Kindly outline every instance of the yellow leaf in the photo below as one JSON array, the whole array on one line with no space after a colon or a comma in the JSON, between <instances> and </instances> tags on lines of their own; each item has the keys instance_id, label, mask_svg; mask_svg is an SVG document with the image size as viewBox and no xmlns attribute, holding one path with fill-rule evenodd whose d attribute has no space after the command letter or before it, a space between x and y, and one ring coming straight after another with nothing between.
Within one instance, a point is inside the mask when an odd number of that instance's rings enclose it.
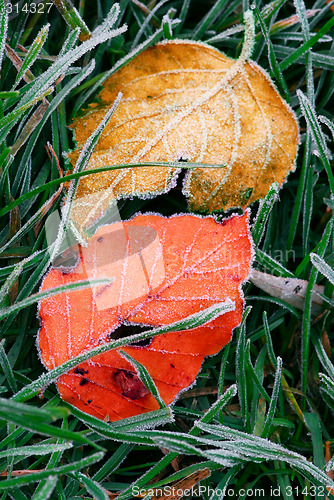
<instances>
[{"instance_id":1,"label":"yellow leaf","mask_svg":"<svg viewBox=\"0 0 334 500\"><path fill-rule=\"evenodd\" d=\"M147 49L106 80L97 104L91 104L89 110L72 124L77 142L78 149L68 155L74 165L84 143L99 123L120 91L123 95L121 102L102 135L90 160L88 169L116 164L155 161L187 161L221 165L221 168L197 168L188 170L184 183L184 191L191 210L211 212L215 210L243 207L264 196L273 182L283 183L289 171L293 170L299 140L298 127L294 113L278 93L266 72L255 63L242 57L235 61L206 44L183 40L165 41ZM88 222L89 205L102 212L112 200L124 197L138 196L145 197L166 192L174 185L179 170L175 168L144 166L105 172L81 178L77 194L77 218Z\"/></svg>"}]
</instances>

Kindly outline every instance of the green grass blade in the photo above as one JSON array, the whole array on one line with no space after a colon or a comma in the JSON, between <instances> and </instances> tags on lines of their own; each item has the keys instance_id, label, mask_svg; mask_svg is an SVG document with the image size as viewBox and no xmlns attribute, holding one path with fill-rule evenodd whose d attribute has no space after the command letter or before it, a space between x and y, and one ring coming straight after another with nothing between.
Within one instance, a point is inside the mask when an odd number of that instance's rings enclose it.
<instances>
[{"instance_id":1,"label":"green grass blade","mask_svg":"<svg viewBox=\"0 0 334 500\"><path fill-rule=\"evenodd\" d=\"M158 436L158 437L153 438L154 443L155 443L160 447L165 448L172 451L177 454L194 455L200 457L206 457L207 455L200 449L193 445L189 444L185 441L179 438L181 437ZM228 467L235 464L229 458L226 458L224 463Z\"/></svg>"},{"instance_id":2,"label":"green grass blade","mask_svg":"<svg viewBox=\"0 0 334 500\"><path fill-rule=\"evenodd\" d=\"M183 26L188 13L191 0L183 0L182 5L180 12L179 18L180 22L175 28L175 35L177 36L180 32Z\"/></svg>"},{"instance_id":3,"label":"green grass blade","mask_svg":"<svg viewBox=\"0 0 334 500\"><path fill-rule=\"evenodd\" d=\"M111 474L115 470L116 470L129 454L133 448L133 446L127 443L125 443L120 445L116 451L94 475L92 479L99 482L103 480L107 476Z\"/></svg>"},{"instance_id":4,"label":"green grass blade","mask_svg":"<svg viewBox=\"0 0 334 500\"><path fill-rule=\"evenodd\" d=\"M129 433L139 429L154 428L165 423L173 421L172 413L169 407L166 407L161 409L152 411L132 417L129 417L109 424L108 429L116 432ZM98 429L97 421L95 421L94 428Z\"/></svg>"},{"instance_id":5,"label":"green grass blade","mask_svg":"<svg viewBox=\"0 0 334 500\"><path fill-rule=\"evenodd\" d=\"M313 461L315 465L321 469L323 469L325 465L324 453L324 449L321 428L321 423L320 419L318 415L314 413L305 412L304 415L307 425L311 433L312 442L313 446Z\"/></svg>"},{"instance_id":6,"label":"green grass blade","mask_svg":"<svg viewBox=\"0 0 334 500\"><path fill-rule=\"evenodd\" d=\"M276 370L277 366L277 359L274 350L268 321L267 317L267 313L265 310L263 313L262 319L263 317L264 330L266 338L267 344L267 349L270 361Z\"/></svg>"},{"instance_id":7,"label":"green grass blade","mask_svg":"<svg viewBox=\"0 0 334 500\"><path fill-rule=\"evenodd\" d=\"M171 40L173 37L173 26L171 22L172 19L176 11L174 8L172 8L163 16L161 25L163 30L164 36L166 40Z\"/></svg>"},{"instance_id":8,"label":"green grass blade","mask_svg":"<svg viewBox=\"0 0 334 500\"><path fill-rule=\"evenodd\" d=\"M324 276L333 284L334 284L334 269L327 264L324 259L323 259L318 255L314 253L310 253L310 258L312 263L320 273Z\"/></svg>"},{"instance_id":9,"label":"green grass blade","mask_svg":"<svg viewBox=\"0 0 334 500\"><path fill-rule=\"evenodd\" d=\"M199 471L203 471L204 468L209 468L211 472L219 468L211 461L204 461L206 462L201 462L184 468L177 472L172 474L166 478L161 480L156 483L154 483L155 487L159 487L184 478L193 473ZM148 488L149 490L149 485Z\"/></svg>"},{"instance_id":10,"label":"green grass blade","mask_svg":"<svg viewBox=\"0 0 334 500\"><path fill-rule=\"evenodd\" d=\"M73 172L76 173L83 171L87 165L95 147L102 133L119 104L121 99L122 95L119 93L116 99L95 130L87 140L80 153L74 168ZM76 194L77 188L79 183L79 179L73 179L68 189L67 198L62 211L62 218L61 223L59 226L57 237L55 242L51 262L57 253L63 237L70 221L72 204Z\"/></svg>"},{"instance_id":11,"label":"green grass blade","mask_svg":"<svg viewBox=\"0 0 334 500\"><path fill-rule=\"evenodd\" d=\"M16 265L13 266L13 270L2 287L0 289L0 305L2 305L6 298L10 290L20 275L24 267L24 264L30 261L32 257L27 257L27 258L20 262Z\"/></svg>"},{"instance_id":12,"label":"green grass blade","mask_svg":"<svg viewBox=\"0 0 334 500\"><path fill-rule=\"evenodd\" d=\"M318 356L319 360L333 381L334 381L334 366L332 362L329 358L319 337L313 333L311 337L312 338L312 342L315 348L317 356Z\"/></svg>"},{"instance_id":13,"label":"green grass blade","mask_svg":"<svg viewBox=\"0 0 334 500\"><path fill-rule=\"evenodd\" d=\"M132 44L131 49L132 51L137 47L140 40L151 20L156 13L164 4L168 2L168 0L160 0L154 7L151 11L147 16L145 20L140 27L140 28L137 33Z\"/></svg>"},{"instance_id":14,"label":"green grass blade","mask_svg":"<svg viewBox=\"0 0 334 500\"><path fill-rule=\"evenodd\" d=\"M237 464L239 465L235 465L228 470L218 484L215 490L210 497L210 500L221 500L222 498L221 492L225 490L228 490L227 486L229 485L236 476L238 474L239 474L243 467L243 464Z\"/></svg>"},{"instance_id":15,"label":"green grass blade","mask_svg":"<svg viewBox=\"0 0 334 500\"><path fill-rule=\"evenodd\" d=\"M52 444L46 444L26 446L8 449L0 452L0 458L9 457L15 457L19 456L26 457L37 455L42 455L54 453L56 451L63 451L72 448L72 443L67 443L54 445Z\"/></svg>"},{"instance_id":16,"label":"green grass blade","mask_svg":"<svg viewBox=\"0 0 334 500\"><path fill-rule=\"evenodd\" d=\"M34 497L43 499L43 495L47 496L48 492L51 494L54 488L53 485L52 476L51 477L43 480L39 483L34 493ZM61 450L54 451L51 456L47 464L46 469L55 468L62 458L63 454L63 450L59 449ZM68 430L68 424L66 416L62 423L62 429ZM58 445L64 444L66 440L58 439L57 442ZM57 478L53 477L56 481L54 482L57 483Z\"/></svg>"},{"instance_id":17,"label":"green grass blade","mask_svg":"<svg viewBox=\"0 0 334 500\"><path fill-rule=\"evenodd\" d=\"M306 10L305 5L303 0L294 0L294 4L301 24L304 42L308 43L310 39L310 33ZM314 105L314 83L312 63L312 53L310 49L305 53L306 63L306 72L307 92L308 98Z\"/></svg>"},{"instance_id":18,"label":"green grass blade","mask_svg":"<svg viewBox=\"0 0 334 500\"><path fill-rule=\"evenodd\" d=\"M50 189L72 180L76 180L83 176L95 175L101 172L106 172L111 170L115 170L127 168L141 168L144 166L162 166L168 168L194 169L197 168L211 168L215 169L224 167L223 165L194 163L191 162L182 164L178 162L143 162L139 163L127 163L92 169L87 170L67 175L66 177L55 179L36 188L21 196L15 200L7 204L4 208L0 209L0 216L4 215L25 201L35 197L40 193L44 191L49 191Z\"/></svg>"},{"instance_id":19,"label":"green grass blade","mask_svg":"<svg viewBox=\"0 0 334 500\"><path fill-rule=\"evenodd\" d=\"M268 49L268 57L270 64L272 74L275 78L279 85L279 86L283 92L285 100L289 103L290 101L290 95L287 84L285 80L281 69L276 58L273 45L270 38L270 34L268 29L257 6L255 4L254 11L257 19L260 25L262 33L267 45Z\"/></svg>"},{"instance_id":20,"label":"green grass blade","mask_svg":"<svg viewBox=\"0 0 334 500\"><path fill-rule=\"evenodd\" d=\"M302 475L311 481L311 484L334 488L334 482L320 469L313 464L307 461L304 456L292 452L277 444L261 438L249 435L243 432L233 430L223 426L201 424L202 430L223 438L232 440L241 448L243 453L249 454L249 458L254 454L254 459L269 460L282 460L289 464L294 469L302 473ZM208 454L215 460L219 462L222 455L221 451L217 450ZM259 451L256 456L257 449Z\"/></svg>"},{"instance_id":21,"label":"green grass blade","mask_svg":"<svg viewBox=\"0 0 334 500\"><path fill-rule=\"evenodd\" d=\"M21 105L16 107L14 111L8 114L0 120L0 143L3 142L10 130L14 127L18 120L23 118L29 108L33 106L38 102L53 92L53 87L48 87L45 91L41 93L30 101Z\"/></svg>"},{"instance_id":22,"label":"green grass blade","mask_svg":"<svg viewBox=\"0 0 334 500\"><path fill-rule=\"evenodd\" d=\"M308 170L311 157L311 133L308 127L306 134L303 159L299 178L297 191L296 195L292 214L291 219L287 241L287 247L288 251L292 247L296 234L298 222L300 215L304 193L307 175Z\"/></svg>"},{"instance_id":23,"label":"green grass blade","mask_svg":"<svg viewBox=\"0 0 334 500\"><path fill-rule=\"evenodd\" d=\"M112 280L106 278L104 279L100 279L82 280L75 283L68 284L55 287L35 294L6 308L0 310L0 320L8 316L14 312L21 311L22 309L40 301L62 293L67 293L71 291L81 290L87 288L94 286L109 284Z\"/></svg>"},{"instance_id":24,"label":"green grass blade","mask_svg":"<svg viewBox=\"0 0 334 500\"><path fill-rule=\"evenodd\" d=\"M8 381L9 385L11 389L14 393L17 392L17 385L13 371L4 348L5 340L6 339L2 339L0 342L0 364L4 374Z\"/></svg>"},{"instance_id":25,"label":"green grass blade","mask_svg":"<svg viewBox=\"0 0 334 500\"><path fill-rule=\"evenodd\" d=\"M119 500L127 500L128 498L132 498L132 491L134 487L142 488L177 457L177 453L173 452L170 452L147 472L132 484L132 485L119 495ZM206 413L199 421L195 423L192 429L190 430L189 435L196 436L200 433L200 429L197 424L201 422L205 423L209 423L214 417L236 394L236 386L233 385L224 393Z\"/></svg>"},{"instance_id":26,"label":"green grass blade","mask_svg":"<svg viewBox=\"0 0 334 500\"><path fill-rule=\"evenodd\" d=\"M260 437L268 438L270 432L270 428L272 424L275 413L277 403L279 394L281 378L282 366L282 359L279 357L277 357L276 371L274 385L271 399L263 429Z\"/></svg>"},{"instance_id":27,"label":"green grass blade","mask_svg":"<svg viewBox=\"0 0 334 500\"><path fill-rule=\"evenodd\" d=\"M73 49L77 43L80 31L80 30L79 26L73 30L71 30L66 40L65 40L60 52L59 53L59 57L61 57Z\"/></svg>"},{"instance_id":28,"label":"green grass blade","mask_svg":"<svg viewBox=\"0 0 334 500\"><path fill-rule=\"evenodd\" d=\"M307 387L308 368L309 360L310 341L311 327L311 317L312 295L313 288L316 282L318 271L314 266L310 274L305 301L305 305L302 323L302 349L301 353L302 367L302 390L306 395ZM318 248L318 253L319 257L323 257L332 233L334 220L332 218L327 225L323 234L323 236Z\"/></svg>"},{"instance_id":29,"label":"green grass blade","mask_svg":"<svg viewBox=\"0 0 334 500\"><path fill-rule=\"evenodd\" d=\"M330 130L333 137L334 139L334 125L332 121L330 121L327 117L320 115L318 118L320 122L326 124Z\"/></svg>"},{"instance_id":30,"label":"green grass blade","mask_svg":"<svg viewBox=\"0 0 334 500\"><path fill-rule=\"evenodd\" d=\"M120 11L120 4L116 3L115 3L109 11L106 17L95 29L93 33L93 36L99 36L103 34L108 32L114 25L118 26L118 20L120 16L121 12Z\"/></svg>"},{"instance_id":31,"label":"green grass blade","mask_svg":"<svg viewBox=\"0 0 334 500\"><path fill-rule=\"evenodd\" d=\"M231 344L229 342L224 348L221 361L220 368L218 383L218 389L217 398L219 399L222 395L224 391L224 382L227 363L228 358L230 351Z\"/></svg>"},{"instance_id":32,"label":"green grass blade","mask_svg":"<svg viewBox=\"0 0 334 500\"><path fill-rule=\"evenodd\" d=\"M145 366L144 366L137 361L124 351L120 350L120 354L128 361L132 364L139 376L141 380L145 386L155 398L161 408L165 408L166 404L161 397L159 392L151 376Z\"/></svg>"},{"instance_id":33,"label":"green grass blade","mask_svg":"<svg viewBox=\"0 0 334 500\"><path fill-rule=\"evenodd\" d=\"M316 35L312 36L308 41L298 48L290 51L290 55L286 58L280 63L280 67L282 71L286 70L290 65L300 60L301 56L317 43L334 25L334 18L332 17L324 26L320 28ZM315 62L315 59L312 60Z\"/></svg>"},{"instance_id":34,"label":"green grass blade","mask_svg":"<svg viewBox=\"0 0 334 500\"><path fill-rule=\"evenodd\" d=\"M72 413L78 417L82 421L91 429L100 435L107 439L127 443L132 443L150 445L153 443L150 437L151 430L146 435L142 429L149 428L151 429L157 426L172 421L171 412L170 408L166 407L165 408L131 417L126 418L115 422L109 423L104 422L90 415L88 415L75 408L71 408ZM138 428L142 431L137 432Z\"/></svg>"},{"instance_id":35,"label":"green grass blade","mask_svg":"<svg viewBox=\"0 0 334 500\"><path fill-rule=\"evenodd\" d=\"M90 445L96 449L101 450L101 446L98 445L79 433L75 432L68 431L45 423L32 417L28 418L22 415L14 413L6 413L0 409L0 419L18 426L31 431L38 435L43 435L60 438L66 439L83 444ZM47 477L47 475L43 477Z\"/></svg>"},{"instance_id":36,"label":"green grass blade","mask_svg":"<svg viewBox=\"0 0 334 500\"><path fill-rule=\"evenodd\" d=\"M217 0L212 7L208 12L201 20L198 24L193 31L192 36L193 39L197 40L201 38L205 32L209 27L221 14L224 8L225 8L226 0Z\"/></svg>"},{"instance_id":37,"label":"green grass blade","mask_svg":"<svg viewBox=\"0 0 334 500\"><path fill-rule=\"evenodd\" d=\"M308 169L306 180L304 199L303 216L303 254L306 255L309 253L309 245L310 227L313 214L313 204L314 186L316 185L318 178L318 174L314 175L314 170L311 164Z\"/></svg>"},{"instance_id":38,"label":"green grass blade","mask_svg":"<svg viewBox=\"0 0 334 500\"><path fill-rule=\"evenodd\" d=\"M3 413L8 412L8 413L12 412L15 416L17 414L26 418L30 416L39 421L52 421L61 418L63 418L69 415L69 411L67 408L63 407L41 408L16 402L16 401L0 398L0 411Z\"/></svg>"},{"instance_id":39,"label":"green grass blade","mask_svg":"<svg viewBox=\"0 0 334 500\"><path fill-rule=\"evenodd\" d=\"M326 395L332 400L330 405L330 402L328 405L333 411L334 395L334 382L333 378L330 377L323 373L319 373L319 378L321 383L320 388L321 393Z\"/></svg>"},{"instance_id":40,"label":"green grass blade","mask_svg":"<svg viewBox=\"0 0 334 500\"><path fill-rule=\"evenodd\" d=\"M19 96L20 94L20 92L18 91L4 91L0 92L0 99L9 99L14 97L14 98Z\"/></svg>"},{"instance_id":41,"label":"green grass blade","mask_svg":"<svg viewBox=\"0 0 334 500\"><path fill-rule=\"evenodd\" d=\"M50 476L45 479L44 482L39 490L35 492L31 500L47 500L52 494L57 484L58 480L58 476Z\"/></svg>"},{"instance_id":42,"label":"green grass blade","mask_svg":"<svg viewBox=\"0 0 334 500\"><path fill-rule=\"evenodd\" d=\"M29 274L24 284L17 295L16 302L21 300L25 300L40 283L42 277L46 272L50 265L50 252L48 251L43 254L35 267ZM9 316L8 317L3 324L2 329L5 333L12 323L15 318L17 313L14 313Z\"/></svg>"},{"instance_id":43,"label":"green grass blade","mask_svg":"<svg viewBox=\"0 0 334 500\"><path fill-rule=\"evenodd\" d=\"M94 464L102 459L105 453L98 452L82 459L78 461L65 465L60 466L53 469L49 469L21 476L4 481L0 482L0 490L16 488L25 485L42 480L51 476L59 476L83 469L84 469Z\"/></svg>"},{"instance_id":44,"label":"green grass blade","mask_svg":"<svg viewBox=\"0 0 334 500\"><path fill-rule=\"evenodd\" d=\"M264 20L270 20L273 16L282 6L286 1L287 0L273 0L273 1L264 6L261 11L261 15Z\"/></svg>"},{"instance_id":45,"label":"green grass blade","mask_svg":"<svg viewBox=\"0 0 334 500\"><path fill-rule=\"evenodd\" d=\"M91 60L87 65L79 74L74 76L54 97L50 103L36 130L32 134L24 151L22 157L16 176L19 180L21 178L24 169L31 155L41 133L47 121L52 114L71 92L75 88L95 69L95 61ZM35 197L34 195L57 185L54 184L48 187L48 183L44 183L34 190L31 190L24 194L19 199L15 200L20 204L20 200L24 201ZM68 181L65 178L62 182ZM40 191L41 187L43 191Z\"/></svg>"},{"instance_id":46,"label":"green grass blade","mask_svg":"<svg viewBox=\"0 0 334 500\"><path fill-rule=\"evenodd\" d=\"M44 254L47 253L47 250L42 250L40 251L35 253L25 258L22 266L20 266L20 263L15 265L4 267L0 269L0 280L2 280L6 278L15 272L19 276L23 270L24 271L29 270L30 268L35 266L41 259ZM17 271L18 266L19 267L19 271ZM13 281L14 283L15 281L16 277ZM11 287L9 286L8 290Z\"/></svg>"},{"instance_id":47,"label":"green grass blade","mask_svg":"<svg viewBox=\"0 0 334 500\"><path fill-rule=\"evenodd\" d=\"M74 474L73 473L73 477L82 484L83 484L88 494L90 494L94 499L95 500L109 500L109 496L106 490L97 482L91 479L82 473L78 472Z\"/></svg>"},{"instance_id":48,"label":"green grass blade","mask_svg":"<svg viewBox=\"0 0 334 500\"><path fill-rule=\"evenodd\" d=\"M79 13L70 0L52 0L65 20L69 27L73 30L80 29L79 39L82 41L88 40L92 36L90 31L88 27L81 17Z\"/></svg>"},{"instance_id":49,"label":"green grass blade","mask_svg":"<svg viewBox=\"0 0 334 500\"><path fill-rule=\"evenodd\" d=\"M333 71L334 67L334 60L332 56L328 54L324 54L320 52L315 52L315 50L312 54L312 59L313 67L316 67L331 71ZM276 56L282 59L286 57L288 60L291 56L292 60L294 55L298 49L294 49L288 46L281 45L277 43L275 46L275 52ZM294 63L300 66L305 67L306 61L306 56L304 52ZM282 67L281 63L280 65L281 69Z\"/></svg>"},{"instance_id":50,"label":"green grass blade","mask_svg":"<svg viewBox=\"0 0 334 500\"><path fill-rule=\"evenodd\" d=\"M252 378L258 390L262 396L265 402L266 400L269 405L271 400L269 396L266 392L262 385L263 380L260 380L251 362L250 353L250 341L248 340L245 347L245 355L244 357L245 363Z\"/></svg>"},{"instance_id":51,"label":"green grass blade","mask_svg":"<svg viewBox=\"0 0 334 500\"><path fill-rule=\"evenodd\" d=\"M245 311L243 315L242 323L238 329L238 334L236 354L236 374L239 400L242 417L244 426L247 427L249 422L248 419L249 418L248 411L248 403L246 377L246 364L245 360L246 344L246 321L247 317L252 307L248 306Z\"/></svg>"},{"instance_id":52,"label":"green grass blade","mask_svg":"<svg viewBox=\"0 0 334 500\"><path fill-rule=\"evenodd\" d=\"M48 24L42 28L39 32L35 39L32 43L26 55L22 65L18 72L14 83L12 88L13 92L17 86L26 73L34 63L38 56L43 46L48 35L50 25Z\"/></svg>"},{"instance_id":53,"label":"green grass blade","mask_svg":"<svg viewBox=\"0 0 334 500\"><path fill-rule=\"evenodd\" d=\"M9 177L9 173L10 167L13 162L15 156L4 154L4 161L6 161L6 165L2 167L0 164L0 166L2 173L0 180L0 195L4 197L6 197L6 191L10 181ZM3 151L6 151L10 148L7 148Z\"/></svg>"},{"instance_id":54,"label":"green grass blade","mask_svg":"<svg viewBox=\"0 0 334 500\"><path fill-rule=\"evenodd\" d=\"M56 60L54 64L45 72L39 77L35 81L18 105L22 106L25 105L33 96L40 95L44 92L44 89L49 87L54 84L57 79L75 62L96 46L126 31L126 25L116 30L112 30L109 21L109 16L108 20L102 25L97 33L93 33L93 36L79 46L74 48ZM118 4L114 4L112 10L116 15L119 11Z\"/></svg>"},{"instance_id":55,"label":"green grass blade","mask_svg":"<svg viewBox=\"0 0 334 500\"><path fill-rule=\"evenodd\" d=\"M8 20L7 9L6 4L4 0L0 1L0 69L1 69L4 52L7 34L8 24Z\"/></svg>"},{"instance_id":56,"label":"green grass blade","mask_svg":"<svg viewBox=\"0 0 334 500\"><path fill-rule=\"evenodd\" d=\"M264 272L268 271L272 274L284 277L296 278L296 276L290 271L284 267L281 263L276 260L270 255L257 248L256 247L255 253L256 257L256 261L261 264L264 268Z\"/></svg>"},{"instance_id":57,"label":"green grass blade","mask_svg":"<svg viewBox=\"0 0 334 500\"><path fill-rule=\"evenodd\" d=\"M334 196L334 178L331 167L329 162L327 150L326 140L322 131L315 111L307 97L299 90L297 90L297 94L300 102L302 112L306 120L308 127L310 128L313 139L317 145L318 150L320 159L325 169L327 174L332 195Z\"/></svg>"},{"instance_id":58,"label":"green grass blade","mask_svg":"<svg viewBox=\"0 0 334 500\"><path fill-rule=\"evenodd\" d=\"M76 416L79 420L92 429L102 435L107 435L109 437L115 432L131 432L138 429L150 429L173 421L173 417L170 408L166 407L161 409L140 414L133 417L124 418L121 420L107 424L104 422L93 416L83 412L77 408L67 403L67 405L70 409L72 414Z\"/></svg>"},{"instance_id":59,"label":"green grass blade","mask_svg":"<svg viewBox=\"0 0 334 500\"><path fill-rule=\"evenodd\" d=\"M256 246L258 246L264 234L269 216L274 204L277 200L277 194L279 190L279 184L275 181L270 187L268 192L266 196L260 202L259 208L257 213L256 218L251 230L252 234L252 238Z\"/></svg>"},{"instance_id":60,"label":"green grass blade","mask_svg":"<svg viewBox=\"0 0 334 500\"><path fill-rule=\"evenodd\" d=\"M327 475L327 474L306 460L295 460L291 459L288 464L294 469L302 474L311 484L322 487L324 492L327 490L327 498L334 498L334 483Z\"/></svg>"},{"instance_id":61,"label":"green grass blade","mask_svg":"<svg viewBox=\"0 0 334 500\"><path fill-rule=\"evenodd\" d=\"M44 98L41 103L38 107L29 118L20 133L16 138L14 143L11 148L11 155L15 156L25 143L41 121L47 110L49 106L49 102ZM29 185L28 187L27 181L30 182L30 167L29 169L30 162L27 162L27 167L25 171L25 176L22 183L22 192L28 191Z\"/></svg>"}]
</instances>

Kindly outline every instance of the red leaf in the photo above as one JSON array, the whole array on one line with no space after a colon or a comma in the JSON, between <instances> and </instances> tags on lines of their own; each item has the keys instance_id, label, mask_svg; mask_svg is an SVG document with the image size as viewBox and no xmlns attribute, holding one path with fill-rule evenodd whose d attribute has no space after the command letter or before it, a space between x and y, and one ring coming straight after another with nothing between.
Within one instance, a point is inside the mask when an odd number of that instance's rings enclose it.
<instances>
[{"instance_id":1,"label":"red leaf","mask_svg":"<svg viewBox=\"0 0 334 500\"><path fill-rule=\"evenodd\" d=\"M83 279L106 276L115 278L111 284L62 294L41 301L40 308L41 327L38 340L42 358L47 368L51 369L86 350L108 341L111 333L123 324L158 326L171 323L229 298L235 302L235 309L198 328L162 334L152 339L150 345L122 347L124 351L147 368L166 404L170 404L179 392L193 383L205 356L215 354L230 341L232 331L241 321L243 302L240 285L247 279L250 268L252 249L248 226L248 212L241 216L234 216L219 223L212 217L201 218L193 215L178 215L168 219L157 215L138 215L132 219L100 228L85 248L79 246L80 258L75 268L52 268L43 281L43 290ZM107 416L112 421L157 409L159 405L142 383L131 364L122 357L116 349L92 358L59 378L57 384L61 397L86 412L103 419Z\"/></svg>"}]
</instances>

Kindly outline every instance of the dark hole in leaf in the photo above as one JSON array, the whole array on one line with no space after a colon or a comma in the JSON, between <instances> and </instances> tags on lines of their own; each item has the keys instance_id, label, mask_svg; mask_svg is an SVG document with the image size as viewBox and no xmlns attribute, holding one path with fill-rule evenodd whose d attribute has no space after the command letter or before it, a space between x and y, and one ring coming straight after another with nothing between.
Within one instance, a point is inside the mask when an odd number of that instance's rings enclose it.
<instances>
[{"instance_id":1,"label":"dark hole in leaf","mask_svg":"<svg viewBox=\"0 0 334 500\"><path fill-rule=\"evenodd\" d=\"M150 326L132 325L123 325L109 335L109 339L118 339L126 337L135 335L150 329ZM131 346L146 347L150 345L152 341L152 338L148 338L131 344Z\"/></svg>"}]
</instances>

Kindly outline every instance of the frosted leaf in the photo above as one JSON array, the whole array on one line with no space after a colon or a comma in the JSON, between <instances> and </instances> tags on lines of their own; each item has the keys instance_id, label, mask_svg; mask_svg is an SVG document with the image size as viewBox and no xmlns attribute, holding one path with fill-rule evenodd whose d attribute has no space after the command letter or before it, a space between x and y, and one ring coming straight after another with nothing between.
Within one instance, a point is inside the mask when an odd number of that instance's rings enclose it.
<instances>
[{"instance_id":1,"label":"frosted leaf","mask_svg":"<svg viewBox=\"0 0 334 500\"><path fill-rule=\"evenodd\" d=\"M184 191L192 210L210 211L248 205L266 194L270 185L275 181L281 185L289 171L294 169L296 152L299 139L297 123L293 112L280 96L264 70L248 59L252 46L252 36L248 35L240 59L234 61L206 44L184 40L165 41L145 50L105 81L98 104L91 104L89 109L72 124L78 148L69 154L70 161L74 164L85 141L102 118L104 110L119 92L123 92L123 100L100 138L87 168L95 168L119 164L161 161L175 162L186 156L190 162L214 164L220 168L198 168L189 170L184 183ZM123 197L155 195L170 190L179 172L176 168L143 166L105 172L81 178L77 198L87 195L101 196L112 187L109 203Z\"/></svg>"},{"instance_id":2,"label":"frosted leaf","mask_svg":"<svg viewBox=\"0 0 334 500\"><path fill-rule=\"evenodd\" d=\"M44 363L49 370L92 348L113 341L112 333L123 324L130 325L159 327L173 323L210 308L224 311L202 326L195 326L190 317L188 327L180 331L169 331L154 337L148 345L132 344L121 349L148 370L165 404L171 404L179 392L193 383L205 356L217 353L230 339L233 328L241 322L243 306L241 285L248 277L252 255L247 213L241 216L234 216L218 224L213 217L202 218L190 215L178 215L168 219L155 214L138 215L132 219L101 227L85 246L76 245L77 259L75 266L53 268L44 279L43 290L85 279L115 278L113 282L106 285L59 295L41 301L39 312L42 324L39 334L39 345ZM157 409L157 401L147 391L132 365L115 349L89 359L59 378L57 386L63 399L94 416L116 420ZM121 328L114 335L121 335Z\"/></svg>"},{"instance_id":3,"label":"frosted leaf","mask_svg":"<svg viewBox=\"0 0 334 500\"><path fill-rule=\"evenodd\" d=\"M275 276L252 269L251 278L252 283L272 296L278 298L299 309L304 310L305 302L308 286L308 281L296 278ZM312 298L312 314L317 315L321 313L323 309L323 300L320 295L324 293L324 287L321 285L316 285L313 287ZM317 266L312 260L313 264Z\"/></svg>"}]
</instances>

